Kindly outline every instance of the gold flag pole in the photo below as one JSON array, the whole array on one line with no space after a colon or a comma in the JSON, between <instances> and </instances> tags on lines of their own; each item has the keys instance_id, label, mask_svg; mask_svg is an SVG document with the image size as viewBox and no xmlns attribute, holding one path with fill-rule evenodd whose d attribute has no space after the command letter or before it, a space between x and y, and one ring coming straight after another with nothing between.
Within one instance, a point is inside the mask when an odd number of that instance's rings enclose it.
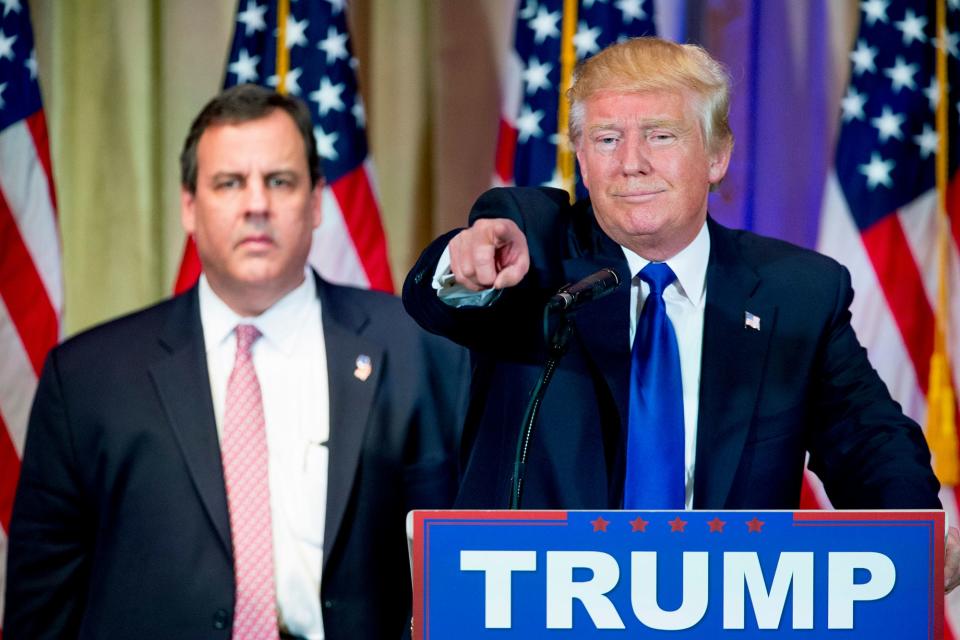
<instances>
[{"instance_id":1,"label":"gold flag pole","mask_svg":"<svg viewBox=\"0 0 960 640\"><path fill-rule=\"evenodd\" d=\"M287 95L286 76L289 70L289 51L285 43L286 28L289 12L289 0L278 0L277 7L277 39L276 62L277 91L282 94Z\"/></svg>"},{"instance_id":2,"label":"gold flag pole","mask_svg":"<svg viewBox=\"0 0 960 640\"><path fill-rule=\"evenodd\" d=\"M576 64L576 54L573 40L578 17L578 0L564 0L560 59L561 63L561 80L559 90L557 138L557 171L564 189L569 193L571 204L575 199L575 185L574 154L568 134L569 118L569 106L565 93L572 83L573 70Z\"/></svg>"}]
</instances>

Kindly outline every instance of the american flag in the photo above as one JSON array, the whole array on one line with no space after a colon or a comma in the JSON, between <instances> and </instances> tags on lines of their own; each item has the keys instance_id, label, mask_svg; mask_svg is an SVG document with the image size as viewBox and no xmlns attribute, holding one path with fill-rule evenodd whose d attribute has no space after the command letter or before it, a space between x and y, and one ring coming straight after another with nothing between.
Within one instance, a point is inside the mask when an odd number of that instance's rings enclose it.
<instances>
[{"instance_id":1,"label":"american flag","mask_svg":"<svg viewBox=\"0 0 960 640\"><path fill-rule=\"evenodd\" d=\"M63 297L60 244L46 123L37 78L37 64L27 2L3 0L0 18L0 619L2 615L8 529L30 406L47 351L59 340Z\"/></svg>"},{"instance_id":2,"label":"american flag","mask_svg":"<svg viewBox=\"0 0 960 640\"><path fill-rule=\"evenodd\" d=\"M936 469L944 485L940 495L953 525L959 524L956 480L949 478L958 463L955 431L956 399L951 400L937 420L928 409L929 390L957 388L960 270L957 259L960 236L960 207L957 172L960 146L953 141L960 132L959 94L951 89L960 85L960 0L940 0L940 16L937 1L865 0L860 3L862 22L851 54L851 80L841 105L841 124L834 161L825 189L818 248L850 267L856 294L852 310L854 327L871 360L906 413L925 426ZM946 638L960 637L960 599L948 597ZM931 384L931 357L938 348L955 369L944 368L944 380ZM942 179L947 188L938 190L936 160L941 143L945 152ZM937 46L945 47L943 74L938 81ZM944 194L945 216L938 205L938 193ZM937 107L943 107L943 120L938 128ZM945 339L937 340L938 326Z\"/></svg>"},{"instance_id":3,"label":"american flag","mask_svg":"<svg viewBox=\"0 0 960 640\"><path fill-rule=\"evenodd\" d=\"M355 74L357 63L351 52L345 12L346 0L240 0L225 80L225 87L246 83L257 83L305 99L315 122L314 132L326 181L322 201L323 222L315 233L309 261L319 273L331 281L393 292L393 285L366 141L364 108L358 90ZM189 238L175 289L180 292L192 286L199 275L200 267L192 242Z\"/></svg>"},{"instance_id":4,"label":"american flag","mask_svg":"<svg viewBox=\"0 0 960 640\"><path fill-rule=\"evenodd\" d=\"M578 0L574 16L564 12L565 0L521 0L515 25L514 46L505 75L497 152L495 181L499 184L566 187L558 171L557 142L565 139L566 131L558 132L558 110L567 88L562 82L562 64L563 26L565 20L574 20L570 30L572 45L579 60L598 52L609 44L628 37L655 34L652 0Z\"/></svg>"}]
</instances>

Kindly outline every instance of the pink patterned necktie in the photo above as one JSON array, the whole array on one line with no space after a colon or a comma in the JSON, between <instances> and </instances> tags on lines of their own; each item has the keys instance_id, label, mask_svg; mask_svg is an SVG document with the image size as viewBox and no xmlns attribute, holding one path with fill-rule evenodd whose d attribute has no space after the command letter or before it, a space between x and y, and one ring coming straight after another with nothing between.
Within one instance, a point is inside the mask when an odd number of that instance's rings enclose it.
<instances>
[{"instance_id":1,"label":"pink patterned necktie","mask_svg":"<svg viewBox=\"0 0 960 640\"><path fill-rule=\"evenodd\" d=\"M252 345L261 335L254 325L238 325L236 329L237 345L235 363L227 384L222 441L222 453L233 545L236 594L232 639L237 640L274 640L278 638L277 616L274 583L274 566L268 470L268 453L261 391L252 358Z\"/></svg>"}]
</instances>

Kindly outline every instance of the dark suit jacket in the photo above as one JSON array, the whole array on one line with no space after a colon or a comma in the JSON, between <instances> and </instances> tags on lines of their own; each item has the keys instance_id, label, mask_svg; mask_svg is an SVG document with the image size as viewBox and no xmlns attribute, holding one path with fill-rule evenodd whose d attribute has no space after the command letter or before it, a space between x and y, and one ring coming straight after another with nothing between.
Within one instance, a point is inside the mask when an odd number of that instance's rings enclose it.
<instances>
[{"instance_id":1,"label":"dark suit jacket","mask_svg":"<svg viewBox=\"0 0 960 640\"><path fill-rule=\"evenodd\" d=\"M708 264L694 485L694 508L797 508L806 452L835 506L842 508L939 508L936 482L929 465L929 453L919 427L904 416L871 366L850 325L851 290L848 271L833 260L786 243L726 228L708 219L711 246ZM404 284L404 305L422 326L470 347L476 359L471 405L464 431L459 507L503 508L508 505L519 427L530 392L545 360L541 313L546 299L565 283L574 282L605 266L616 270L623 284L632 279L622 250L598 228L588 201L569 206L566 193L551 189L494 189L480 198L470 216L512 218L527 235L532 268L520 285L506 290L490 307L454 309L439 301L430 283L438 258L454 232L440 238L426 250ZM576 311L572 341L545 395L531 439L521 507L578 509L619 508L622 503L629 372L629 286L621 285L614 293ZM746 311L760 318L759 331L745 325Z\"/></svg>"},{"instance_id":2,"label":"dark suit jacket","mask_svg":"<svg viewBox=\"0 0 960 640\"><path fill-rule=\"evenodd\" d=\"M53 350L44 368L32 412L10 533L4 640L106 638L172 640L229 638L234 598L231 540L220 454L206 364L196 288L186 294L81 334ZM456 346L420 331L393 296L327 284L317 278L328 363L331 437L321 602L327 639L400 637L409 621L410 587L404 520L408 508L449 507L455 492L455 467L450 457L465 402L465 353ZM352 375L359 354L370 356L373 374L364 382Z\"/></svg>"}]
</instances>

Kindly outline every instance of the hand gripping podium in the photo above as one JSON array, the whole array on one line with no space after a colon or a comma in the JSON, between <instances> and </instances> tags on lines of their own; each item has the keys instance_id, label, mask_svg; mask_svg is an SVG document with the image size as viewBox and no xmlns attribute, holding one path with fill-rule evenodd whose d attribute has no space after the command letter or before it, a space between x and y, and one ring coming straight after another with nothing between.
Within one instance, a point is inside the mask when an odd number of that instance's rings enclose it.
<instances>
[{"instance_id":1,"label":"hand gripping podium","mask_svg":"<svg viewBox=\"0 0 960 640\"><path fill-rule=\"evenodd\" d=\"M414 511L412 515L413 639L418 640L625 638L685 639L743 638L941 639L943 634L944 513L938 511Z\"/></svg>"}]
</instances>

